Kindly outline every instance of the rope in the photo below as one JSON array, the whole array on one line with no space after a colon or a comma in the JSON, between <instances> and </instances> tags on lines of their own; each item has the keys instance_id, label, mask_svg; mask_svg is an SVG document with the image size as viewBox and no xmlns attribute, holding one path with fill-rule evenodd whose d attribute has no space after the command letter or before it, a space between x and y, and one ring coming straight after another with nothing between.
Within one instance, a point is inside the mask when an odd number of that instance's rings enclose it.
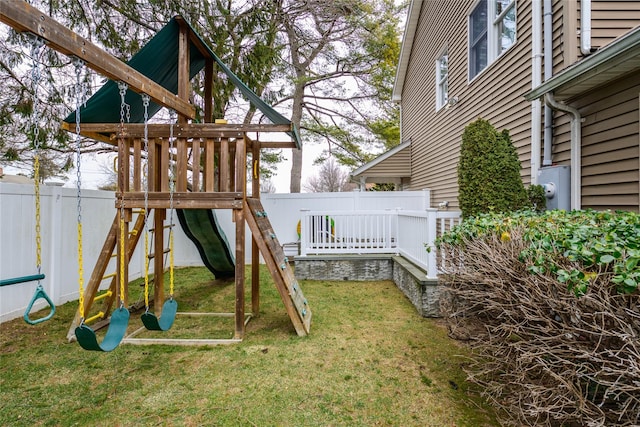
<instances>
[{"instance_id":1,"label":"rope","mask_svg":"<svg viewBox=\"0 0 640 427\"><path fill-rule=\"evenodd\" d=\"M149 161L148 120L148 109L150 98L147 94L141 94L144 110L144 135L143 139L144 143L144 150L147 154L147 165L144 176L144 182L145 186L144 195L144 214L145 238L144 242L145 252L144 291L145 303L145 308L148 313L149 309L149 229L148 225L149 215L148 204L149 182L149 170L150 166Z\"/></svg>"},{"instance_id":2,"label":"rope","mask_svg":"<svg viewBox=\"0 0 640 427\"><path fill-rule=\"evenodd\" d=\"M84 297L84 283L82 233L82 219L81 196L81 147L80 124L80 108L85 96L84 86L81 82L81 71L84 64L81 60L76 59L74 63L76 75L76 126L75 130L76 134L76 153L77 175L77 246L79 289L79 303L80 323L83 323L85 318Z\"/></svg>"}]
</instances>

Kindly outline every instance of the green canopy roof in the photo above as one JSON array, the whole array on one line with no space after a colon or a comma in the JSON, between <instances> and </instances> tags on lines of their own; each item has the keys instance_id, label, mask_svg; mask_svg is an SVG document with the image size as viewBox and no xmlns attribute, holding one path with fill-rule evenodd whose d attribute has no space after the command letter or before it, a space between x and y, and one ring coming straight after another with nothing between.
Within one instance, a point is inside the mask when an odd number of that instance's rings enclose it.
<instances>
[{"instance_id":1,"label":"green canopy roof","mask_svg":"<svg viewBox=\"0 0 640 427\"><path fill-rule=\"evenodd\" d=\"M178 37L181 26L175 16L136 54L129 60L127 64L171 92L177 95L178 75ZM81 123L120 123L120 98L117 82L110 80L99 89L80 109ZM187 23L191 32L197 37L208 54L249 102L257 108L275 124L282 124L291 125L291 122L266 103L232 72L211 49L194 29ZM129 123L142 123L144 119L144 112L140 95L133 91L128 90L125 96L125 102L130 106L129 117ZM190 80L205 67L206 58L194 43L190 41L190 55L189 74ZM162 107L151 100L148 111L149 117L155 115ZM292 126L292 131L288 133L293 139L297 147L301 146L298 131ZM75 111L63 120L68 123L76 123Z\"/></svg>"}]
</instances>

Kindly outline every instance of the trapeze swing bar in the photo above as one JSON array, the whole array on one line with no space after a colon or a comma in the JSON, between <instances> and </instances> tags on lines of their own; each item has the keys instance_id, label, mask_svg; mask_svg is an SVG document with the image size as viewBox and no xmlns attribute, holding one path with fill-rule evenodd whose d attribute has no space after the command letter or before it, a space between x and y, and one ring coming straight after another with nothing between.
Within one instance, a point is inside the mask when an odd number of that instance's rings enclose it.
<instances>
[{"instance_id":1,"label":"trapeze swing bar","mask_svg":"<svg viewBox=\"0 0 640 427\"><path fill-rule=\"evenodd\" d=\"M44 289L41 284L38 285L35 292L29 304L25 310L23 318L27 324L34 325L46 321L50 319L54 316L56 309L55 305L46 293ZM37 319L31 319L29 316L34 304L38 299L43 299L47 303L50 308L49 314L44 317Z\"/></svg>"},{"instance_id":2,"label":"trapeze swing bar","mask_svg":"<svg viewBox=\"0 0 640 427\"><path fill-rule=\"evenodd\" d=\"M12 278L8 279L0 280L0 287L5 286L16 284L42 280L46 278L44 274L37 274L35 275L31 275Z\"/></svg>"}]
</instances>

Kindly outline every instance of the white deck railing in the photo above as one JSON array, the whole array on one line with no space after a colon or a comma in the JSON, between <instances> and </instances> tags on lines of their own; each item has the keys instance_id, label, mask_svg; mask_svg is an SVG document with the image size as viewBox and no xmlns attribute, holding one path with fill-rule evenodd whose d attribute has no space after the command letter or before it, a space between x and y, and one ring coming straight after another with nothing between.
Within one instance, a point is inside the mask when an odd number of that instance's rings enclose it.
<instances>
[{"instance_id":1,"label":"white deck railing","mask_svg":"<svg viewBox=\"0 0 640 427\"><path fill-rule=\"evenodd\" d=\"M437 278L436 253L434 243L436 237L458 223L461 218L460 212L439 211L435 209L427 209L422 211L389 210L379 211L366 210L358 211L302 211L300 252L302 256L314 254L366 254L385 253L400 254L425 270L428 278Z\"/></svg>"},{"instance_id":2,"label":"white deck railing","mask_svg":"<svg viewBox=\"0 0 640 427\"><path fill-rule=\"evenodd\" d=\"M301 228L301 255L314 254L397 253L397 215L395 210L385 210L381 211L368 210L364 211L302 211Z\"/></svg>"}]
</instances>

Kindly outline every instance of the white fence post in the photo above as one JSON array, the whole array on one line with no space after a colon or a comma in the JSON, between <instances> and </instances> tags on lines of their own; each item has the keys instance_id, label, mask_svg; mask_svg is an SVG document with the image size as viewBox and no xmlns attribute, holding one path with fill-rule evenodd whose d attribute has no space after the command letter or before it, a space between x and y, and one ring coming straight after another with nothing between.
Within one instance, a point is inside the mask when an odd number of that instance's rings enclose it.
<instances>
[{"instance_id":1,"label":"white fence post","mask_svg":"<svg viewBox=\"0 0 640 427\"><path fill-rule=\"evenodd\" d=\"M307 256L308 240L308 236L310 231L308 228L309 209L300 209L301 214L300 225L301 223L300 232L300 250L301 256Z\"/></svg>"},{"instance_id":2,"label":"white fence post","mask_svg":"<svg viewBox=\"0 0 640 427\"><path fill-rule=\"evenodd\" d=\"M425 245L425 251L427 251L427 277L431 279L437 278L438 271L437 266L435 240L437 236L437 216L438 212L437 209L431 208L427 210L427 233L428 239Z\"/></svg>"}]
</instances>

